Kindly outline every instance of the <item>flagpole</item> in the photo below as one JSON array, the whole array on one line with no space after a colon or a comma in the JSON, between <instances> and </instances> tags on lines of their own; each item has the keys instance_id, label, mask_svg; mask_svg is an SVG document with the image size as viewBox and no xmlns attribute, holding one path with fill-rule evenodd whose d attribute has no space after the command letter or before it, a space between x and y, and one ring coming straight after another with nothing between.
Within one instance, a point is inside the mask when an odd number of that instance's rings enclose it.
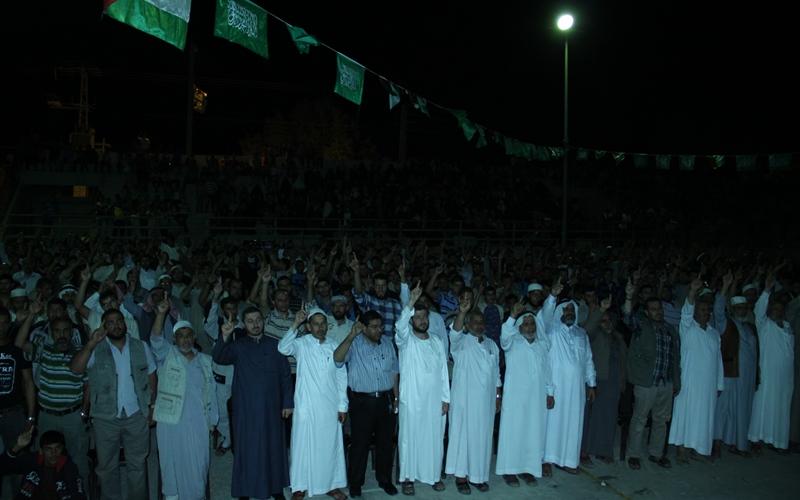
<instances>
[{"instance_id":1,"label":"flagpole","mask_svg":"<svg viewBox=\"0 0 800 500\"><path fill-rule=\"evenodd\" d=\"M187 93L186 116L185 143L185 153L187 157L193 155L193 124L194 102L194 56L196 48L193 42L187 40L188 56L187 81Z\"/></svg>"},{"instance_id":2,"label":"flagpole","mask_svg":"<svg viewBox=\"0 0 800 500\"><path fill-rule=\"evenodd\" d=\"M568 40L567 33L573 27L574 19L572 15L565 13L560 16L557 20L557 26L564 34L564 81L563 114L563 145L564 151L562 173L562 211L561 234L561 246L565 248L567 241L568 203L568 176L569 156L568 113Z\"/></svg>"}]
</instances>

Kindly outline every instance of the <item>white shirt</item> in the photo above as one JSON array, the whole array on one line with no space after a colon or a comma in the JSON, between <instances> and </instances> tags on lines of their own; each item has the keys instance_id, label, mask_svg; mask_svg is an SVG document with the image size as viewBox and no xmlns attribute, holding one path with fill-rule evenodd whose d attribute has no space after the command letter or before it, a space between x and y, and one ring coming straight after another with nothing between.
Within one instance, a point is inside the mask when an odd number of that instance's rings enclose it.
<instances>
[{"instance_id":1,"label":"white shirt","mask_svg":"<svg viewBox=\"0 0 800 500\"><path fill-rule=\"evenodd\" d=\"M105 340L109 345L114 361L117 374L117 405L118 411L116 417L121 418L123 410L128 417L140 410L134 387L133 378L131 372L131 365L129 343L126 336L126 341L121 351L106 338ZM143 343L144 351L148 366L148 374L153 374L156 370L156 366L154 358L148 345ZM87 369L92 368L95 362L95 354L93 351L87 365Z\"/></svg>"}]
</instances>

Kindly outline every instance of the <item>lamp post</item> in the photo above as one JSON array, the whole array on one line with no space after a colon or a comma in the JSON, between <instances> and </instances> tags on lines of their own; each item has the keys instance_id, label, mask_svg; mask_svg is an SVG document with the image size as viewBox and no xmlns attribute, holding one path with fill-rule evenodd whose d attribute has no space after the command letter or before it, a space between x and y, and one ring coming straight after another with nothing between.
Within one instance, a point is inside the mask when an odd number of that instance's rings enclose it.
<instances>
[{"instance_id":1,"label":"lamp post","mask_svg":"<svg viewBox=\"0 0 800 500\"><path fill-rule=\"evenodd\" d=\"M565 248L567 239L567 220L568 186L569 141L568 132L568 39L566 34L572 27L574 23L574 19L572 15L566 13L559 16L557 20L557 26L560 31L564 32L564 85L563 111L563 145L564 151L562 173L562 212L561 235L561 246Z\"/></svg>"}]
</instances>

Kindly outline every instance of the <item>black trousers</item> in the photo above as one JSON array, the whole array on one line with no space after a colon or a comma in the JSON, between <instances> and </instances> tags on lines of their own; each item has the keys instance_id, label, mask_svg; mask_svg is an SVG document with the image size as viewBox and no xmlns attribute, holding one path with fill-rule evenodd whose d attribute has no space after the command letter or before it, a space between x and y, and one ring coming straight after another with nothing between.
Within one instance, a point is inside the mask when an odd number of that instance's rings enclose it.
<instances>
[{"instance_id":1,"label":"black trousers","mask_svg":"<svg viewBox=\"0 0 800 500\"><path fill-rule=\"evenodd\" d=\"M374 435L375 453L375 464L376 478L379 484L392 483L392 470L394 455L394 435L397 417L390 408L393 398L393 392L389 391L376 398L349 392L349 413L351 428L351 442L349 450L348 479L348 485L362 487L365 480L365 473L370 444Z\"/></svg>"}]
</instances>

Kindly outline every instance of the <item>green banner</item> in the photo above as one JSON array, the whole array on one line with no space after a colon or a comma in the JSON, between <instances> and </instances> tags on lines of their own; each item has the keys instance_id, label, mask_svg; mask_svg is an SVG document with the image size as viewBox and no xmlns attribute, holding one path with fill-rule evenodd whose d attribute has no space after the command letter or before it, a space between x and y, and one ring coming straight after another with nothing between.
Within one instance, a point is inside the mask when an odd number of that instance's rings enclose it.
<instances>
[{"instance_id":1,"label":"green banner","mask_svg":"<svg viewBox=\"0 0 800 500\"><path fill-rule=\"evenodd\" d=\"M418 110L422 113L429 117L430 117L428 110L427 103L426 99L419 96L414 96L414 108Z\"/></svg>"},{"instance_id":2,"label":"green banner","mask_svg":"<svg viewBox=\"0 0 800 500\"><path fill-rule=\"evenodd\" d=\"M266 58L268 57L267 33L267 12L262 8L247 0L217 0L214 32L215 36L223 38L240 45Z\"/></svg>"},{"instance_id":3,"label":"green banner","mask_svg":"<svg viewBox=\"0 0 800 500\"><path fill-rule=\"evenodd\" d=\"M640 169L649 167L649 156L645 154L633 154L633 160L635 168L640 168Z\"/></svg>"},{"instance_id":4,"label":"green banner","mask_svg":"<svg viewBox=\"0 0 800 500\"><path fill-rule=\"evenodd\" d=\"M686 171L690 171L694 170L695 160L695 155L681 155L679 162L680 170Z\"/></svg>"},{"instance_id":5,"label":"green banner","mask_svg":"<svg viewBox=\"0 0 800 500\"><path fill-rule=\"evenodd\" d=\"M451 110L450 111L457 120L467 141L471 141L475 135L477 131L477 129L475 125L472 121L468 119L466 111L460 110Z\"/></svg>"},{"instance_id":6,"label":"green banner","mask_svg":"<svg viewBox=\"0 0 800 500\"><path fill-rule=\"evenodd\" d=\"M365 70L364 67L340 53L337 53L337 77L334 91L341 96L358 105L361 105L363 91Z\"/></svg>"},{"instance_id":7,"label":"green banner","mask_svg":"<svg viewBox=\"0 0 800 500\"><path fill-rule=\"evenodd\" d=\"M773 154L768 157L770 171L786 170L790 168L792 161L792 154Z\"/></svg>"},{"instance_id":8,"label":"green banner","mask_svg":"<svg viewBox=\"0 0 800 500\"><path fill-rule=\"evenodd\" d=\"M615 164L618 165L625 160L626 154L627 153L621 152L615 152L611 154L615 161Z\"/></svg>"},{"instance_id":9,"label":"green banner","mask_svg":"<svg viewBox=\"0 0 800 500\"><path fill-rule=\"evenodd\" d=\"M482 148L488 145L486 137L486 132L484 127L476 124L477 131L478 137L476 144L476 148Z\"/></svg>"},{"instance_id":10,"label":"green banner","mask_svg":"<svg viewBox=\"0 0 800 500\"><path fill-rule=\"evenodd\" d=\"M301 28L293 26L287 23L286 24L287 28L298 50L302 54L308 54L311 46L319 46L318 40Z\"/></svg>"},{"instance_id":11,"label":"green banner","mask_svg":"<svg viewBox=\"0 0 800 500\"><path fill-rule=\"evenodd\" d=\"M755 155L736 155L736 170L740 172L749 171L755 171L757 167Z\"/></svg>"},{"instance_id":12,"label":"green banner","mask_svg":"<svg viewBox=\"0 0 800 500\"><path fill-rule=\"evenodd\" d=\"M714 162L714 169L716 170L722 168L724 164L725 160L725 159L724 155L714 155L710 158L712 158Z\"/></svg>"},{"instance_id":13,"label":"green banner","mask_svg":"<svg viewBox=\"0 0 800 500\"><path fill-rule=\"evenodd\" d=\"M401 99L399 91L393 83L389 82L388 84L389 90L389 109L392 110L396 105L400 103Z\"/></svg>"},{"instance_id":14,"label":"green banner","mask_svg":"<svg viewBox=\"0 0 800 500\"><path fill-rule=\"evenodd\" d=\"M669 170L671 165L672 155L657 155L656 160L656 165L658 169L663 170Z\"/></svg>"}]
</instances>

